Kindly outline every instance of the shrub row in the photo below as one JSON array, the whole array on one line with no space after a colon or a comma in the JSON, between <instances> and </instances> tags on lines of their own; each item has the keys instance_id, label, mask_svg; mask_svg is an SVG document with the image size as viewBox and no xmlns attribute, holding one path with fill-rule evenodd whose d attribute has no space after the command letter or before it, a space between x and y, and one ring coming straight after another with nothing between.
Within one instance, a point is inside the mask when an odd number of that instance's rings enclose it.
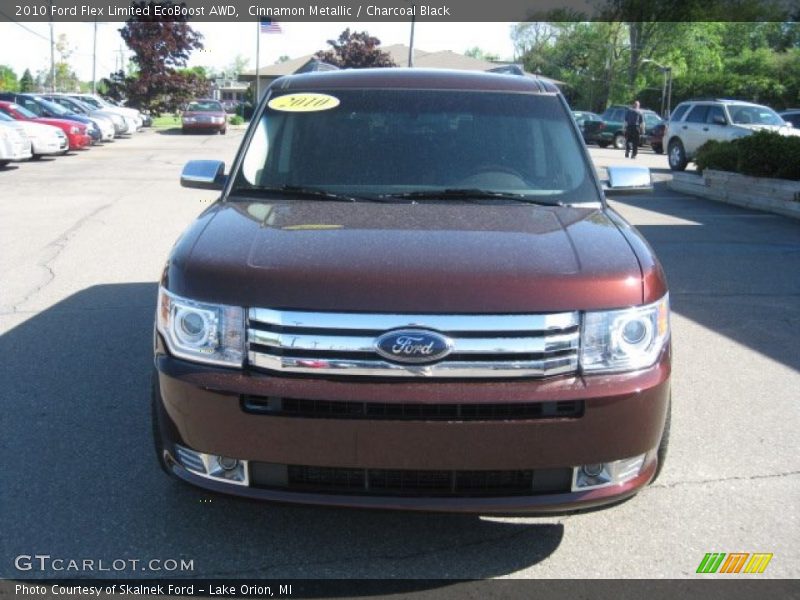
<instances>
[{"instance_id":1,"label":"shrub row","mask_svg":"<svg viewBox=\"0 0 800 600\"><path fill-rule=\"evenodd\" d=\"M695 160L698 170L710 169L734 172L752 176L796 180L800 180L800 136L785 136L769 131L760 131L748 136L729 142L709 141L700 147Z\"/></svg>"}]
</instances>

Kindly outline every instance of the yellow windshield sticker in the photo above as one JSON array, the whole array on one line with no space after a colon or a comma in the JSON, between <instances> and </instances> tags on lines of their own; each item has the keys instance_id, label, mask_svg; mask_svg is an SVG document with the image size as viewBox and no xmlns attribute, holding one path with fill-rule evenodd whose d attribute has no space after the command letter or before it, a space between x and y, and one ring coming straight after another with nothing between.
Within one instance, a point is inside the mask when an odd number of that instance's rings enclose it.
<instances>
[{"instance_id":1,"label":"yellow windshield sticker","mask_svg":"<svg viewBox=\"0 0 800 600\"><path fill-rule=\"evenodd\" d=\"M325 94L313 93L294 93L280 96L272 99L268 103L268 107L274 110L289 112L308 112L328 110L334 108L340 104L340 100L333 96Z\"/></svg>"}]
</instances>

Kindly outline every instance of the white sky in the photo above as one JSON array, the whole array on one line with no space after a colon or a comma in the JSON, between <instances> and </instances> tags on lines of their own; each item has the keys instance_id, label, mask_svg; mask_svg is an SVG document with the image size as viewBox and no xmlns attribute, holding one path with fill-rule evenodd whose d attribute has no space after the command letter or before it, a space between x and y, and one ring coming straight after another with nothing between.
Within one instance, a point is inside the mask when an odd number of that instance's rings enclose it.
<instances>
[{"instance_id":1,"label":"white sky","mask_svg":"<svg viewBox=\"0 0 800 600\"><path fill-rule=\"evenodd\" d=\"M357 31L366 31L380 39L384 46L398 43L409 44L410 23L377 22L373 23L316 22L312 23L281 22L282 35L261 35L261 66L272 64L282 55L294 57L312 53L327 47L326 41L337 37L347 27ZM513 47L510 37L511 23L435 23L417 22L415 32L415 48L428 51L451 50L458 53L477 46L504 59L512 59ZM228 23L191 22L192 27L204 35L205 50L192 54L190 66L200 65L213 67L220 71L229 65L238 53L250 60L249 69L255 68L256 38L256 22ZM36 76L37 71L49 68L49 23L20 23L0 22L0 63L12 67L19 78L26 67ZM69 61L81 80L90 80L92 71L93 22L54 23L54 35L65 34L74 52ZM97 45L97 79L107 76L118 64L119 51L121 47L127 59L128 52L118 32L123 23L99 23Z\"/></svg>"}]
</instances>

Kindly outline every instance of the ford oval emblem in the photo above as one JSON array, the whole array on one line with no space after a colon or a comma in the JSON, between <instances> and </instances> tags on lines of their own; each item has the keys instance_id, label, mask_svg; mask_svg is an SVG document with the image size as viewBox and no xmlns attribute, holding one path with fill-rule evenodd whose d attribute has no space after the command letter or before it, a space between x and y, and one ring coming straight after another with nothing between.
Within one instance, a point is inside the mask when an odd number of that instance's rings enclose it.
<instances>
[{"instance_id":1,"label":"ford oval emblem","mask_svg":"<svg viewBox=\"0 0 800 600\"><path fill-rule=\"evenodd\" d=\"M435 362L447 356L453 350L453 341L447 337L432 331L419 329L404 329L390 331L382 335L375 340L375 349L378 354L392 362L422 364Z\"/></svg>"}]
</instances>

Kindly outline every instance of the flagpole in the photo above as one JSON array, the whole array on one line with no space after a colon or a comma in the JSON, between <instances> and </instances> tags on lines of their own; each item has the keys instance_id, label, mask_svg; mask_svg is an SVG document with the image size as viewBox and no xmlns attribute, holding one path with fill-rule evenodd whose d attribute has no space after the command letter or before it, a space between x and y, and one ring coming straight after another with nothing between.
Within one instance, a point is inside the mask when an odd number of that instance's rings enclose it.
<instances>
[{"instance_id":1,"label":"flagpole","mask_svg":"<svg viewBox=\"0 0 800 600\"><path fill-rule=\"evenodd\" d=\"M261 27L260 20L256 21L257 39L256 62L255 85L255 92L254 105L257 106L260 99L260 80L259 76L260 64L260 37L261 33L260 30Z\"/></svg>"}]
</instances>

